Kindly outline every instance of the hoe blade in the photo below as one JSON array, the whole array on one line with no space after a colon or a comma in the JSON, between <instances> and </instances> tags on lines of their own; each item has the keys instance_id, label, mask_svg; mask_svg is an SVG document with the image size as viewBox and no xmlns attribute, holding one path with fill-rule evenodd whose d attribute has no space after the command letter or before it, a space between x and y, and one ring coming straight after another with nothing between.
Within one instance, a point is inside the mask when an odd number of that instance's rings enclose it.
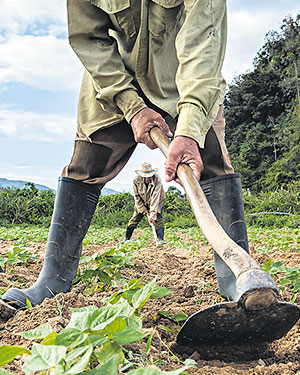
<instances>
[{"instance_id":1,"label":"hoe blade","mask_svg":"<svg viewBox=\"0 0 300 375\"><path fill-rule=\"evenodd\" d=\"M295 305L283 302L275 301L270 307L260 310L247 310L242 307L241 303L237 302L228 302L215 305L194 314L187 320L181 329L177 337L177 344L180 346L185 346L216 345L255 342L271 342L282 337L290 330L300 317L300 309Z\"/></svg>"},{"instance_id":2,"label":"hoe blade","mask_svg":"<svg viewBox=\"0 0 300 375\"><path fill-rule=\"evenodd\" d=\"M2 322L6 321L14 315L17 310L14 307L0 299L0 322Z\"/></svg>"}]
</instances>

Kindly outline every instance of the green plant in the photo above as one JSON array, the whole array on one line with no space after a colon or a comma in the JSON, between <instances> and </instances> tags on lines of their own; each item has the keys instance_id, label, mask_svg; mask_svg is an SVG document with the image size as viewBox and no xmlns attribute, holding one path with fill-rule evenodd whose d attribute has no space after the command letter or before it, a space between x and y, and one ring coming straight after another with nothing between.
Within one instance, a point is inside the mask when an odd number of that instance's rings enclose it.
<instances>
[{"instance_id":1,"label":"green plant","mask_svg":"<svg viewBox=\"0 0 300 375\"><path fill-rule=\"evenodd\" d=\"M179 313L174 315L171 315L171 313L166 311L159 311L158 314L165 317L166 318L177 323L180 328L179 322L184 321L188 318L188 315L182 312Z\"/></svg>"},{"instance_id":2,"label":"green plant","mask_svg":"<svg viewBox=\"0 0 300 375\"><path fill-rule=\"evenodd\" d=\"M122 281L123 277L121 271L124 266L133 266L132 258L138 246L137 243L131 247L126 244L120 244L111 248L99 255L95 254L92 256L83 256L80 260L80 264L86 264L86 267L78 271L77 275L73 281L73 284L84 283L87 285L84 291L84 294L90 294L94 291L102 288L106 285L107 286L111 285L113 280Z\"/></svg>"},{"instance_id":3,"label":"green plant","mask_svg":"<svg viewBox=\"0 0 300 375\"><path fill-rule=\"evenodd\" d=\"M23 338L35 341L30 351L21 347L14 347L4 346L0 347L0 367L10 363L16 356L24 354L31 354L22 367L24 372L31 373L38 371L46 371L54 375L80 374L84 375L93 374L116 374L118 367L126 362L127 369L129 360L125 360L126 351L123 346L142 339L146 336L142 332L142 323L139 313L141 309L150 297L155 288L155 278L151 282L139 288L138 287L128 300L129 294L123 293L117 301L115 295L112 299L113 303L107 302L105 306L98 308L91 306L76 309L72 309L72 315L68 326L59 333L52 331L50 324L45 324L30 331L19 333ZM143 374L179 374L194 365L194 361L187 361L181 369L169 372L162 372L158 370L152 372L141 368L133 370L128 373L132 375Z\"/></svg>"},{"instance_id":4,"label":"green plant","mask_svg":"<svg viewBox=\"0 0 300 375\"><path fill-rule=\"evenodd\" d=\"M34 256L28 249L24 247L14 246L12 250L12 252L6 252L4 255L0 256L0 267L2 267L4 272L6 272L7 266L13 266L19 264L26 264L31 260L36 260L40 258L38 256Z\"/></svg>"},{"instance_id":5,"label":"green plant","mask_svg":"<svg viewBox=\"0 0 300 375\"><path fill-rule=\"evenodd\" d=\"M277 282L281 287L282 291L283 290L285 285L290 285L292 288L294 292L298 292L300 289L300 269L298 269L294 267L290 268L285 266L285 264L281 261L274 262L270 258L267 263L266 263L262 266L262 270L266 271L267 272L271 275L275 277Z\"/></svg>"}]
</instances>

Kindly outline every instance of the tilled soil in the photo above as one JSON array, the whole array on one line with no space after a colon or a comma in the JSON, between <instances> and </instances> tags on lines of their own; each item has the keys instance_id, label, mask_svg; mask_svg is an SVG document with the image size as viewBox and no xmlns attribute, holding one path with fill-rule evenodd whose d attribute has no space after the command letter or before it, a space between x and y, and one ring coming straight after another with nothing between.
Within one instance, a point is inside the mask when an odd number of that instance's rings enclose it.
<instances>
[{"instance_id":1,"label":"tilled soil","mask_svg":"<svg viewBox=\"0 0 300 375\"><path fill-rule=\"evenodd\" d=\"M142 310L143 326L145 330L156 328L156 332L153 337L148 359L146 363L141 353L145 350L146 342L131 344L130 348L135 355L135 361L144 366L153 359L160 359L159 368L163 370L173 370L179 367L177 359L184 360L192 357L197 363L197 367L187 371L191 375L217 375L234 374L285 375L300 374L300 325L299 321L284 337L269 344L256 344L205 346L194 348L180 348L176 343L176 334L159 327L163 326L178 332L180 324L159 314L160 310L169 312L171 317L179 313L190 315L214 304L224 302L218 293L211 248L204 243L194 252L169 246L156 247L151 238L145 248L139 249L136 253L133 266L123 270L129 278L142 277L147 283L157 276L157 283L175 292L165 297L148 301ZM16 334L34 328L47 322L58 332L67 325L71 315L70 307L81 307L91 305L101 307L103 296L112 294L99 291L87 296L83 295L83 285L76 285L69 293L58 295L56 299L46 299L41 305L18 312L0 328L0 345L18 345L30 348L31 342ZM32 260L27 266L15 266L13 273L11 268L1 272L0 288L6 289L15 285L17 280L22 281L25 288L33 284L41 269L45 247L45 243L30 243L30 252L40 256L40 260ZM300 267L300 253L296 251L283 251L277 248L269 255L256 253L254 245L250 243L250 255L261 265L267 262L270 256L273 261L282 260L287 267ZM84 255L91 255L97 252L101 253L109 246L114 246L116 242L103 245L90 245L84 248ZM24 356L5 367L15 375L24 374L21 369L24 360ZM11 249L13 241L0 241L0 255ZM289 302L293 294L291 289L285 288L280 300ZM135 230L133 241L143 230ZM295 305L300 306L300 297L296 297ZM193 241L180 233L183 240Z\"/></svg>"}]
</instances>

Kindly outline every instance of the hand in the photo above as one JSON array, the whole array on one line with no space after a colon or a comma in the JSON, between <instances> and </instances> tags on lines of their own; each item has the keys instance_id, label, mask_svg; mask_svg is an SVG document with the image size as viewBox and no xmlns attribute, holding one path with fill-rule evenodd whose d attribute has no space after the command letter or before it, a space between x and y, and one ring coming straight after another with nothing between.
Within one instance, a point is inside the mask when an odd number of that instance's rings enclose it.
<instances>
[{"instance_id":1,"label":"hand","mask_svg":"<svg viewBox=\"0 0 300 375\"><path fill-rule=\"evenodd\" d=\"M132 128L136 142L145 144L151 149L157 148L156 144L151 140L149 133L150 129L156 126L160 128L167 136L171 138L173 136L167 124L161 115L153 110L149 108L145 108L139 112L132 118L131 123Z\"/></svg>"},{"instance_id":2,"label":"hand","mask_svg":"<svg viewBox=\"0 0 300 375\"><path fill-rule=\"evenodd\" d=\"M148 211L146 209L143 213L144 217L145 216L147 215L148 217Z\"/></svg>"},{"instance_id":3,"label":"hand","mask_svg":"<svg viewBox=\"0 0 300 375\"><path fill-rule=\"evenodd\" d=\"M165 180L168 182L174 180L179 183L179 181L176 176L176 171L179 163L183 163L189 165L198 180L200 180L200 175L203 169L203 163L200 154L198 145L196 141L191 138L182 136L179 136L173 139L169 147L168 157L165 163Z\"/></svg>"},{"instance_id":4,"label":"hand","mask_svg":"<svg viewBox=\"0 0 300 375\"><path fill-rule=\"evenodd\" d=\"M150 225L154 223L154 219L148 217L148 221Z\"/></svg>"}]
</instances>

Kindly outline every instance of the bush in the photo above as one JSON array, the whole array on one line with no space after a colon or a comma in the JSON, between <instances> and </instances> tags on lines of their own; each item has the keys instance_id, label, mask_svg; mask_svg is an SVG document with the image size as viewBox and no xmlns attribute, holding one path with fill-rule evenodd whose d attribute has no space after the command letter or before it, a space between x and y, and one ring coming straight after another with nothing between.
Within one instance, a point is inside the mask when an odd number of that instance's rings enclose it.
<instances>
[{"instance_id":1,"label":"bush","mask_svg":"<svg viewBox=\"0 0 300 375\"><path fill-rule=\"evenodd\" d=\"M248 195L245 191L244 193L245 210L247 223L253 226L275 227L288 226L292 228L300 227L300 182L290 184L288 187L275 189L277 190ZM36 224L49 225L51 220L53 210L55 195L51 190L47 190L39 191L33 184L29 183L23 189L15 188L0 189L0 224L4 225L25 223L30 224ZM97 226L106 227L125 227L132 215L134 207L134 197L129 193L123 193L106 196L101 196L98 203L92 223ZM186 197L176 187L170 187L166 193L164 216L166 227L172 227L187 228L198 225L195 219L188 201ZM146 219L142 219L139 227L146 227L149 225ZM283 215L269 214L276 212L286 213L292 215Z\"/></svg>"},{"instance_id":2,"label":"bush","mask_svg":"<svg viewBox=\"0 0 300 375\"><path fill-rule=\"evenodd\" d=\"M267 192L261 192L256 195L249 195L244 191L244 200L247 223L254 226L277 227L287 226L292 228L296 228L300 226L300 183L296 182L291 184L284 188L283 187Z\"/></svg>"},{"instance_id":3,"label":"bush","mask_svg":"<svg viewBox=\"0 0 300 375\"><path fill-rule=\"evenodd\" d=\"M0 222L3 224L18 224L22 223L37 224L49 225L52 215L55 196L54 192L50 190L43 190L39 191L33 183L27 183L24 188L10 188L0 189Z\"/></svg>"}]
</instances>

